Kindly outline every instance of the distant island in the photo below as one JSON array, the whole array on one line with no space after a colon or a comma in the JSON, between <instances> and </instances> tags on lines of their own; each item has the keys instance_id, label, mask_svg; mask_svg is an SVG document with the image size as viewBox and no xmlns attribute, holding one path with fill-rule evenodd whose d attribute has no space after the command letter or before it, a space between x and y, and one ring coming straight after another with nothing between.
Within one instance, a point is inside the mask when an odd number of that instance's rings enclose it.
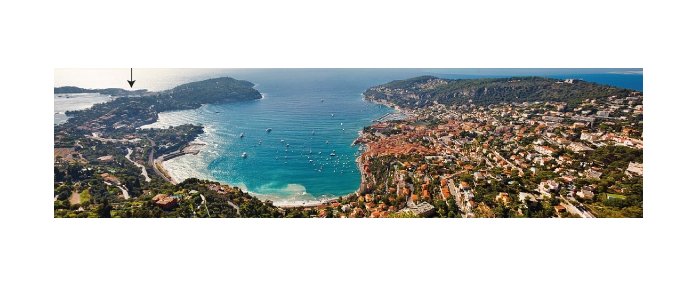
<instances>
[{"instance_id":1,"label":"distant island","mask_svg":"<svg viewBox=\"0 0 698 287\"><path fill-rule=\"evenodd\" d=\"M370 87L363 93L366 100L399 108L395 115L386 115L363 129L355 142L363 147L357 162L361 175L361 185L355 193L311 205L278 207L270 201L262 201L238 188L212 181L191 178L179 183L173 181L161 165L162 161L178 155L199 152L194 139L204 131L202 126L189 124L161 129L139 128L156 121L160 112L197 108L205 104L249 101L262 98L253 83L226 77L184 84L169 90L116 99L85 110L69 112L70 120L54 127L54 217L544 217L642 217L643 93L572 79L563 80L535 77L454 80L425 76ZM60 91L107 91L64 87Z\"/></svg>"}]
</instances>

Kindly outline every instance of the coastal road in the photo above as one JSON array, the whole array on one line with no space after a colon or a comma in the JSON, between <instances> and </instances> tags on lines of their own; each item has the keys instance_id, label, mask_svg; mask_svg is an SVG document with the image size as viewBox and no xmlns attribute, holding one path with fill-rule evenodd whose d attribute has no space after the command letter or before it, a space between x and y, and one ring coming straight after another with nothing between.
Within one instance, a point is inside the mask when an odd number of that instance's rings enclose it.
<instances>
[{"instance_id":1,"label":"coastal road","mask_svg":"<svg viewBox=\"0 0 698 287\"><path fill-rule=\"evenodd\" d=\"M174 185L178 184L173 180L167 176L160 170L158 166L162 164L162 160L164 156L161 156L156 159L154 159L154 155L155 143L152 139L148 138L147 138L151 145L151 149L149 155L148 163L153 169L158 176Z\"/></svg>"},{"instance_id":2,"label":"coastal road","mask_svg":"<svg viewBox=\"0 0 698 287\"><path fill-rule=\"evenodd\" d=\"M164 155L155 159L152 166L155 171L160 177L174 185L178 184L177 183L177 182L164 173L160 169L164 160L163 160L165 156Z\"/></svg>"}]
</instances>

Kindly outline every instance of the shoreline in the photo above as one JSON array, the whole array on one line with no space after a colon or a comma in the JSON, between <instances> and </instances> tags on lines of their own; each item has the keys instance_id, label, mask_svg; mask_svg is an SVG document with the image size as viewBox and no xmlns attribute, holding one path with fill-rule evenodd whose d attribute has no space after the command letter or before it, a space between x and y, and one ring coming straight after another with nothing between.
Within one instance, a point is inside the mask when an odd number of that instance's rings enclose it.
<instances>
[{"instance_id":1,"label":"shoreline","mask_svg":"<svg viewBox=\"0 0 698 287\"><path fill-rule=\"evenodd\" d=\"M358 130L358 135L351 145L358 145L359 149L364 148L354 161L360 175L360 180L358 188L354 191L347 194L308 200L293 200L287 201L282 199L277 201L268 198L270 195L256 193L251 191L242 183L234 184L211 178L199 178L214 181L233 187L236 187L260 200L264 201L269 200L277 207L285 209L298 208L305 208L316 207L328 204L339 199L353 195L359 196L363 192L366 182L366 176L362 168L363 162L363 157L368 151L368 146L360 141L363 135L363 130ZM164 162L189 154L194 155L198 155L202 146L209 145L201 141L198 138L188 143L186 146L175 152L158 157L154 162L154 168L158 171L171 183L175 185L180 183L171 176L172 172L164 166ZM398 113L406 116L407 114L398 107L385 103L366 99L362 93L362 100L375 104L387 106L395 111L381 116L373 120L369 126L388 115ZM201 146L197 150L196 146Z\"/></svg>"},{"instance_id":2,"label":"shoreline","mask_svg":"<svg viewBox=\"0 0 698 287\"><path fill-rule=\"evenodd\" d=\"M194 155L198 155L202 148L207 145L205 142L197 141L199 139L195 139L194 141L188 143L188 144L177 151L168 154L162 155L155 159L153 163L153 168L163 177L168 181L174 185L178 184L180 182L171 176L171 171L167 169L164 165L165 162L178 157L189 154Z\"/></svg>"},{"instance_id":3,"label":"shoreline","mask_svg":"<svg viewBox=\"0 0 698 287\"><path fill-rule=\"evenodd\" d=\"M355 161L361 177L359 188L355 191L342 195L305 200L292 200L288 201L283 199L275 201L268 198L270 195L256 193L250 190L242 183L231 183L212 178L196 178L201 179L214 181L232 187L236 187L260 200L264 201L269 200L277 207L282 208L292 208L315 207L327 204L342 197L359 194L364 182L364 176L358 163L361 155ZM172 171L165 167L164 162L186 155L192 155L196 156L200 152L202 147L209 144L199 141L196 139L179 150L168 154L162 155L155 159L153 164L155 169L168 181L174 185L181 183L172 176Z\"/></svg>"},{"instance_id":4,"label":"shoreline","mask_svg":"<svg viewBox=\"0 0 698 287\"><path fill-rule=\"evenodd\" d=\"M352 143L352 145L358 145L360 149L365 148L354 161L361 177L360 180L359 187L354 192L341 196L335 196L325 199L306 202L300 204L296 203L288 204L273 202L275 206L282 208L303 208L316 207L328 204L335 200L353 195L360 196L365 188L366 180L366 175L362 168L364 155L369 151L368 145L359 140L363 137L363 129L358 131L358 136ZM383 103L367 100L362 93L362 99L375 104L384 105ZM403 114L406 114L398 108L385 105ZM247 192L259 198L261 198L254 193ZM386 115L379 117L379 119L384 117ZM375 123L375 120L371 121Z\"/></svg>"}]
</instances>

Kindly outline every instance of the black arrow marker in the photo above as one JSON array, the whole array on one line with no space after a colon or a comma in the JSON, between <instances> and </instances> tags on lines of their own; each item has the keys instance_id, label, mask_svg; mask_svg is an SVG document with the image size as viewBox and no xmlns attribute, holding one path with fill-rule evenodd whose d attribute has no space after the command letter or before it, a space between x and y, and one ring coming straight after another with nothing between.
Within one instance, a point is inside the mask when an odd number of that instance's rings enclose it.
<instances>
[{"instance_id":1,"label":"black arrow marker","mask_svg":"<svg viewBox=\"0 0 698 287\"><path fill-rule=\"evenodd\" d=\"M127 80L127 81L129 84L131 88L132 88L135 82L135 80L133 80L133 68L131 68L131 80Z\"/></svg>"}]
</instances>

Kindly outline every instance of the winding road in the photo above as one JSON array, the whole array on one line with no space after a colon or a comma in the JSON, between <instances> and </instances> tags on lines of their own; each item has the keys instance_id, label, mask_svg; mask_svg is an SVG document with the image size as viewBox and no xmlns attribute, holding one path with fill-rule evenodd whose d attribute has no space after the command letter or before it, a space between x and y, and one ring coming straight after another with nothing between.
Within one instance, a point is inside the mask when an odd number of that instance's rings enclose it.
<instances>
[{"instance_id":1,"label":"winding road","mask_svg":"<svg viewBox=\"0 0 698 287\"><path fill-rule=\"evenodd\" d=\"M136 162L130 158L130 154L131 155L133 151L129 148L127 148L128 154L125 156L127 160L131 162L137 166L140 167L142 172L141 173L144 177L147 183L151 181L151 179L148 175L146 169L146 167Z\"/></svg>"}]
</instances>

